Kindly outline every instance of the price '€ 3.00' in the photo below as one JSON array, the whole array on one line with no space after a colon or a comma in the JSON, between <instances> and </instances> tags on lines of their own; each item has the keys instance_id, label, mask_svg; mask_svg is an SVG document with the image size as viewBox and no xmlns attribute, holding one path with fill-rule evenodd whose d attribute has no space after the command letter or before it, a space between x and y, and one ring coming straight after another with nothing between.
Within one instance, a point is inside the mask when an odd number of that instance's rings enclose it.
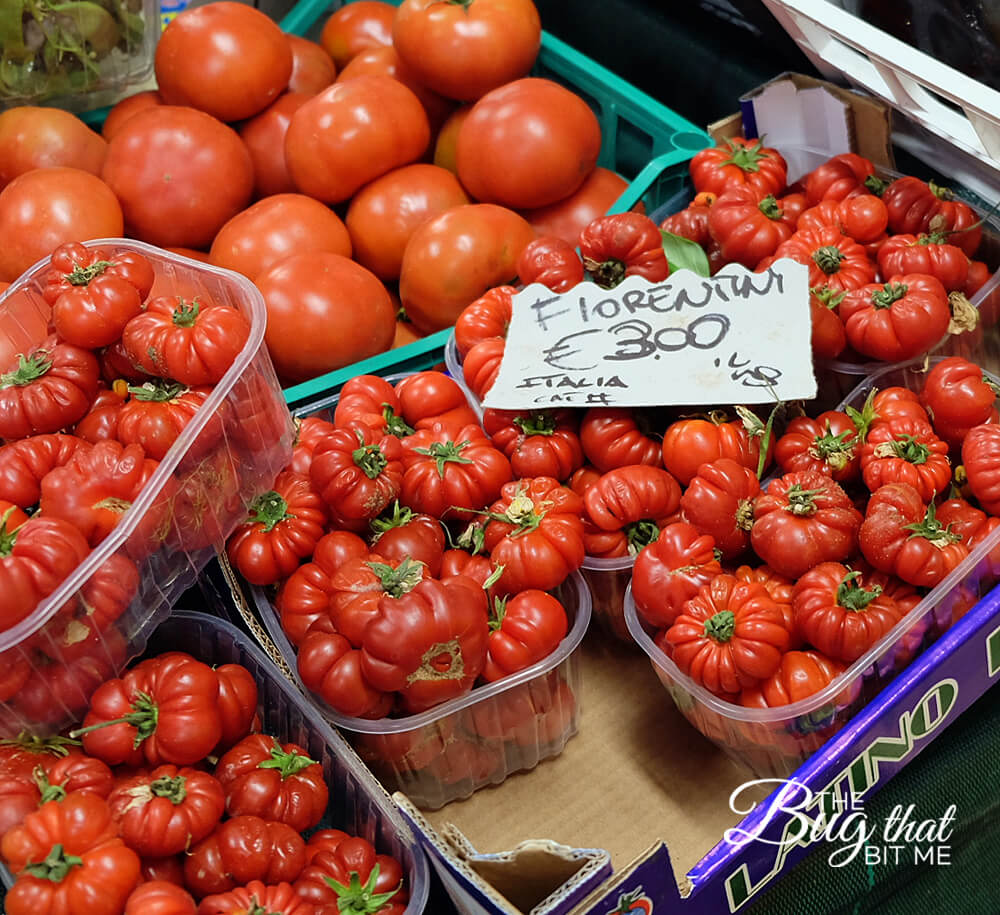
<instances>
[{"instance_id":1,"label":"price '\u20ac 3.00'","mask_svg":"<svg viewBox=\"0 0 1000 915\"><path fill-rule=\"evenodd\" d=\"M810 346L811 331L807 267L784 258L759 274L733 264L712 278L681 269L659 284L633 276L610 291L585 282L560 295L537 283L527 287L513 298L513 313L499 375L483 402L488 408L517 409L569 406L633 406L759 403L815 397L816 389Z\"/></svg>"}]
</instances>

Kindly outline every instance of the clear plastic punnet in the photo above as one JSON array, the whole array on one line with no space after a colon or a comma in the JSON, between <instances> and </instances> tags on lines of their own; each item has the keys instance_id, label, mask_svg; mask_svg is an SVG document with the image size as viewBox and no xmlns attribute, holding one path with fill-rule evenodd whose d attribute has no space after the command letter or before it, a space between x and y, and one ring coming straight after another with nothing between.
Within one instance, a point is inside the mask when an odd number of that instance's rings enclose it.
<instances>
[{"instance_id":1,"label":"clear plastic punnet","mask_svg":"<svg viewBox=\"0 0 1000 915\"><path fill-rule=\"evenodd\" d=\"M410 897L404 915L418 915L425 910L429 889L429 875L426 860L392 802L342 738L324 722L248 636L226 621L198 612L178 611L160 625L150 637L148 646L151 653L183 651L214 667L225 664L240 664L250 671L258 687L258 709L262 732L273 736L283 743L294 742L306 750L310 758L321 762L330 792L330 804L319 828L338 828L373 843L379 853L389 854L401 861ZM9 888L13 877L6 868L0 868L0 877Z\"/></svg>"},{"instance_id":2,"label":"clear plastic punnet","mask_svg":"<svg viewBox=\"0 0 1000 915\"><path fill-rule=\"evenodd\" d=\"M247 278L130 240L106 239L84 243L89 247L142 253L154 264L155 282L150 296L172 295L229 305L244 315L251 327L248 341L110 533L63 582L24 619L0 633L0 659L7 674L0 683L0 737L26 729L56 730L77 718L95 687L144 650L146 639L246 515L257 494L268 489L290 458L294 429L264 342L266 310L260 293ZM0 367L5 370L49 336L50 308L40 293L40 280L48 268L47 258L30 269L0 297Z\"/></svg>"},{"instance_id":3,"label":"clear plastic punnet","mask_svg":"<svg viewBox=\"0 0 1000 915\"><path fill-rule=\"evenodd\" d=\"M745 708L719 698L683 673L654 639L656 633L639 619L630 585L625 598L625 622L632 637L649 656L653 669L681 712L700 732L759 777L784 777L791 774L917 656L1000 582L1000 527L973 550L967 558L926 595L897 625L824 689L795 703L770 709ZM889 366L867 377L838 407L852 406L860 410L870 391L896 385L920 391L926 366L922 365ZM1000 379L988 372L989 379L1000 386Z\"/></svg>"},{"instance_id":4,"label":"clear plastic punnet","mask_svg":"<svg viewBox=\"0 0 1000 915\"><path fill-rule=\"evenodd\" d=\"M610 633L623 642L633 642L625 622L624 613L624 601L626 592L629 586L636 556L605 558L586 556L580 571L586 582L591 593L593 617L604 630Z\"/></svg>"},{"instance_id":5,"label":"clear plastic punnet","mask_svg":"<svg viewBox=\"0 0 1000 915\"><path fill-rule=\"evenodd\" d=\"M0 110L20 105L48 104L74 111L86 111L112 104L152 78L156 43L162 31L159 0L105 0L101 4L85 0L68 0L58 3L9 0L3 4L0 34Z\"/></svg>"}]
</instances>

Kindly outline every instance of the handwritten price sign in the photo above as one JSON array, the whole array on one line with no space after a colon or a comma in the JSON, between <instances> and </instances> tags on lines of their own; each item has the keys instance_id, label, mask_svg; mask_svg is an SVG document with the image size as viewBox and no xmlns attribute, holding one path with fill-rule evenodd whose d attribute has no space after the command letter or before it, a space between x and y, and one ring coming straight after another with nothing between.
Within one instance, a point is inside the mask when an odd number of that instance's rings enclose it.
<instances>
[{"instance_id":1,"label":"handwritten price sign","mask_svg":"<svg viewBox=\"0 0 1000 915\"><path fill-rule=\"evenodd\" d=\"M737 264L710 278L683 269L657 284L633 276L611 291L587 282L559 295L536 283L527 287L513 298L513 313L498 379L485 398L485 406L506 409L570 406L636 406L759 403L812 398L817 394L810 347L811 330L807 267L783 258L763 273L752 273Z\"/></svg>"}]
</instances>

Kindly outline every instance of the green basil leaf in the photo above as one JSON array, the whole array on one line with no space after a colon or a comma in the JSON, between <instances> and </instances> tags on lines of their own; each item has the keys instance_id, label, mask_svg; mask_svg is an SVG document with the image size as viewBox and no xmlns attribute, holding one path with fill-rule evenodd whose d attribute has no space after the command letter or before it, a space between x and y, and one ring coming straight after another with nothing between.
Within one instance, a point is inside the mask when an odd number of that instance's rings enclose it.
<instances>
[{"instance_id":1,"label":"green basil leaf","mask_svg":"<svg viewBox=\"0 0 1000 915\"><path fill-rule=\"evenodd\" d=\"M688 269L702 276L710 277L710 269L707 255L702 247L695 242L681 236L660 229L662 244L671 272L681 269Z\"/></svg>"}]
</instances>

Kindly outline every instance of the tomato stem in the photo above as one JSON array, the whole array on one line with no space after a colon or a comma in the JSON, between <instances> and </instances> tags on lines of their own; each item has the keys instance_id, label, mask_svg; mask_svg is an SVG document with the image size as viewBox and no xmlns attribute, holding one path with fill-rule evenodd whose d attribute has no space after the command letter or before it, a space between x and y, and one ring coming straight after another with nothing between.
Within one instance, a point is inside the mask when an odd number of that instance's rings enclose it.
<instances>
[{"instance_id":1,"label":"tomato stem","mask_svg":"<svg viewBox=\"0 0 1000 915\"><path fill-rule=\"evenodd\" d=\"M879 417L874 408L874 400L878 389L873 387L870 391L860 411L849 405L845 407L845 411L854 424L857 431L857 442L865 443L871 426Z\"/></svg>"},{"instance_id":2,"label":"tomato stem","mask_svg":"<svg viewBox=\"0 0 1000 915\"><path fill-rule=\"evenodd\" d=\"M817 248L812 254L812 258L815 263L825 274L830 275L837 273L844 258L844 254L836 246L830 245Z\"/></svg>"},{"instance_id":3,"label":"tomato stem","mask_svg":"<svg viewBox=\"0 0 1000 915\"><path fill-rule=\"evenodd\" d=\"M512 423L520 428L524 435L529 436L537 435L550 436L556 431L556 422L554 417L549 411L539 411L514 417Z\"/></svg>"},{"instance_id":4,"label":"tomato stem","mask_svg":"<svg viewBox=\"0 0 1000 915\"><path fill-rule=\"evenodd\" d=\"M372 562L365 563L377 577L383 590L391 597L398 598L412 590L423 579L425 564L406 556L395 569L386 563Z\"/></svg>"},{"instance_id":5,"label":"tomato stem","mask_svg":"<svg viewBox=\"0 0 1000 915\"><path fill-rule=\"evenodd\" d=\"M902 434L890 441L879 444L874 450L874 457L879 458L888 458L895 457L916 465L921 465L927 462L930 455L930 449L910 434Z\"/></svg>"},{"instance_id":6,"label":"tomato stem","mask_svg":"<svg viewBox=\"0 0 1000 915\"><path fill-rule=\"evenodd\" d=\"M109 720L71 731L69 737L76 738L96 730L122 723L127 724L136 729L133 747L138 748L144 741L155 733L158 722L158 706L153 698L145 692L137 691L131 705L132 711L128 714L117 719Z\"/></svg>"},{"instance_id":7,"label":"tomato stem","mask_svg":"<svg viewBox=\"0 0 1000 915\"><path fill-rule=\"evenodd\" d=\"M10 556L16 543L18 532L18 528L8 531L7 525L12 514L17 510L17 506L11 506L0 517L0 558L4 558Z\"/></svg>"},{"instance_id":8,"label":"tomato stem","mask_svg":"<svg viewBox=\"0 0 1000 915\"><path fill-rule=\"evenodd\" d=\"M866 177L862 185L873 195L881 198L890 183L873 174Z\"/></svg>"},{"instance_id":9,"label":"tomato stem","mask_svg":"<svg viewBox=\"0 0 1000 915\"><path fill-rule=\"evenodd\" d=\"M82 866L83 862L80 856L66 855L62 844L55 844L44 861L35 863L30 861L25 867L22 872L38 879L48 880L54 883L62 882L73 867Z\"/></svg>"},{"instance_id":10,"label":"tomato stem","mask_svg":"<svg viewBox=\"0 0 1000 915\"><path fill-rule=\"evenodd\" d=\"M0 375L0 388L17 387L27 386L44 376L52 368L52 362L47 351L38 350L29 357L19 354L18 359L18 367L13 371Z\"/></svg>"},{"instance_id":11,"label":"tomato stem","mask_svg":"<svg viewBox=\"0 0 1000 915\"><path fill-rule=\"evenodd\" d=\"M829 420L827 421L825 433L821 436L816 436L809 450L810 456L821 461L833 471L842 471L854 457L856 434L848 430L834 436ZM848 443L849 437L853 441Z\"/></svg>"},{"instance_id":12,"label":"tomato stem","mask_svg":"<svg viewBox=\"0 0 1000 915\"><path fill-rule=\"evenodd\" d=\"M415 434L415 429L406 423L405 419L400 415L395 412L391 405L385 402L382 406L382 413L384 420L386 433L394 436L398 438L403 438L409 435Z\"/></svg>"},{"instance_id":13,"label":"tomato stem","mask_svg":"<svg viewBox=\"0 0 1000 915\"><path fill-rule=\"evenodd\" d=\"M494 606L488 622L489 630L494 632L502 628L506 612L507 597L503 598L494 598Z\"/></svg>"},{"instance_id":14,"label":"tomato stem","mask_svg":"<svg viewBox=\"0 0 1000 915\"><path fill-rule=\"evenodd\" d=\"M0 747L13 747L36 755L48 754L63 758L69 754L69 747L79 747L81 741L62 736L42 737L22 730L16 737L0 739Z\"/></svg>"},{"instance_id":15,"label":"tomato stem","mask_svg":"<svg viewBox=\"0 0 1000 915\"><path fill-rule=\"evenodd\" d=\"M362 444L351 453L354 464L360 468L369 479L376 479L384 471L388 464L388 460L378 444ZM363 442L362 433L358 432L359 441Z\"/></svg>"},{"instance_id":16,"label":"tomato stem","mask_svg":"<svg viewBox=\"0 0 1000 915\"><path fill-rule=\"evenodd\" d=\"M39 806L53 800L60 801L64 799L67 793L63 785L51 783L46 772L42 766L36 766L33 772L33 779L40 792Z\"/></svg>"},{"instance_id":17,"label":"tomato stem","mask_svg":"<svg viewBox=\"0 0 1000 915\"><path fill-rule=\"evenodd\" d=\"M271 532L276 525L285 520L295 518L295 514L288 512L288 502L277 492L272 490L258 496L251 504L246 524L262 524L264 532Z\"/></svg>"},{"instance_id":18,"label":"tomato stem","mask_svg":"<svg viewBox=\"0 0 1000 915\"><path fill-rule=\"evenodd\" d=\"M275 738L270 758L258 763L258 768L267 769L275 769L279 771L283 781L299 773L311 765L316 765L317 761L296 751L285 751Z\"/></svg>"},{"instance_id":19,"label":"tomato stem","mask_svg":"<svg viewBox=\"0 0 1000 915\"><path fill-rule=\"evenodd\" d=\"M127 392L137 400L145 402L168 402L174 400L187 391L187 387L176 382L160 379L145 382L141 385L136 386L128 385Z\"/></svg>"},{"instance_id":20,"label":"tomato stem","mask_svg":"<svg viewBox=\"0 0 1000 915\"><path fill-rule=\"evenodd\" d=\"M727 139L731 152L730 158L720 163L717 167L735 166L745 172L758 172L760 167L760 160L770 157L770 153L763 152L763 140L759 138L754 146L747 146L736 143L734 139Z\"/></svg>"},{"instance_id":21,"label":"tomato stem","mask_svg":"<svg viewBox=\"0 0 1000 915\"><path fill-rule=\"evenodd\" d=\"M178 775L179 776L162 776L150 782L149 787L151 794L156 797L163 797L169 799L175 806L183 803L187 796L186 787L186 777Z\"/></svg>"},{"instance_id":22,"label":"tomato stem","mask_svg":"<svg viewBox=\"0 0 1000 915\"><path fill-rule=\"evenodd\" d=\"M196 296L189 305L183 298L178 297L178 307L174 310L172 319L175 326L182 327L193 327L197 320L201 306Z\"/></svg>"},{"instance_id":23,"label":"tomato stem","mask_svg":"<svg viewBox=\"0 0 1000 915\"><path fill-rule=\"evenodd\" d=\"M936 511L933 501L928 506L924 519L908 525L904 525L902 529L910 531L908 539L921 538L926 539L934 546L939 548L956 543L961 542L961 536L951 530L951 525L945 525L936 518Z\"/></svg>"},{"instance_id":24,"label":"tomato stem","mask_svg":"<svg viewBox=\"0 0 1000 915\"><path fill-rule=\"evenodd\" d=\"M769 194L758 204L758 208L768 219L777 221L783 217L783 212L778 204L774 194Z\"/></svg>"},{"instance_id":25,"label":"tomato stem","mask_svg":"<svg viewBox=\"0 0 1000 915\"><path fill-rule=\"evenodd\" d=\"M616 287L624 280L628 266L621 260L617 258L609 258L603 261L598 261L584 255L582 259L584 268L596 284L602 288L609 289Z\"/></svg>"},{"instance_id":26,"label":"tomato stem","mask_svg":"<svg viewBox=\"0 0 1000 915\"><path fill-rule=\"evenodd\" d=\"M889 308L896 302L904 298L908 292L908 285L901 283L885 283L881 290L874 291L871 296L872 306L877 310Z\"/></svg>"},{"instance_id":27,"label":"tomato stem","mask_svg":"<svg viewBox=\"0 0 1000 915\"><path fill-rule=\"evenodd\" d=\"M324 882L337 893L337 911L346 915L372 915L381 911L397 893L400 887L396 887L390 891L376 894L375 889L379 875L379 864L375 863L367 880L362 884L358 871L349 872L349 881L347 885L342 884L330 877L324 876Z\"/></svg>"},{"instance_id":28,"label":"tomato stem","mask_svg":"<svg viewBox=\"0 0 1000 915\"><path fill-rule=\"evenodd\" d=\"M733 637L735 629L735 617L734 612L727 610L717 612L704 622L704 636L722 643L729 642Z\"/></svg>"},{"instance_id":29,"label":"tomato stem","mask_svg":"<svg viewBox=\"0 0 1000 915\"><path fill-rule=\"evenodd\" d=\"M462 451L472 443L468 440L457 443L452 441L444 442L433 442L426 448L420 448L414 449L416 453L422 454L433 458L436 462L439 475L443 480L446 463L450 462L466 464L472 464L472 460L461 456Z\"/></svg>"},{"instance_id":30,"label":"tomato stem","mask_svg":"<svg viewBox=\"0 0 1000 915\"><path fill-rule=\"evenodd\" d=\"M847 294L843 291L838 291L827 285L816 287L810 287L810 294L820 302L825 307L832 310L839 306Z\"/></svg>"},{"instance_id":31,"label":"tomato stem","mask_svg":"<svg viewBox=\"0 0 1000 915\"><path fill-rule=\"evenodd\" d=\"M643 519L625 526L624 531L628 547L629 554L635 556L644 548L658 539L660 534L660 528L654 520Z\"/></svg>"},{"instance_id":32,"label":"tomato stem","mask_svg":"<svg viewBox=\"0 0 1000 915\"><path fill-rule=\"evenodd\" d=\"M863 610L882 594L882 587L878 585L869 590L865 589L860 582L861 575L860 571L851 571L844 577L838 587L836 597L838 605L845 609L857 612Z\"/></svg>"},{"instance_id":33,"label":"tomato stem","mask_svg":"<svg viewBox=\"0 0 1000 915\"><path fill-rule=\"evenodd\" d=\"M113 266L113 263L109 261L97 261L86 267L78 263L74 262L74 268L72 272L68 274L64 274L64 280L71 285L76 286L87 286L93 280L104 273L107 269Z\"/></svg>"},{"instance_id":34,"label":"tomato stem","mask_svg":"<svg viewBox=\"0 0 1000 915\"><path fill-rule=\"evenodd\" d=\"M401 506L398 499L394 502L391 516L385 517L371 519L370 526L374 534L372 545L374 545L382 535L390 530L409 524L415 516L413 512L409 507Z\"/></svg>"},{"instance_id":35,"label":"tomato stem","mask_svg":"<svg viewBox=\"0 0 1000 915\"><path fill-rule=\"evenodd\" d=\"M788 504L788 512L798 517L814 515L817 509L815 497L824 491L821 489L805 490L797 483L790 486L786 492Z\"/></svg>"}]
</instances>

